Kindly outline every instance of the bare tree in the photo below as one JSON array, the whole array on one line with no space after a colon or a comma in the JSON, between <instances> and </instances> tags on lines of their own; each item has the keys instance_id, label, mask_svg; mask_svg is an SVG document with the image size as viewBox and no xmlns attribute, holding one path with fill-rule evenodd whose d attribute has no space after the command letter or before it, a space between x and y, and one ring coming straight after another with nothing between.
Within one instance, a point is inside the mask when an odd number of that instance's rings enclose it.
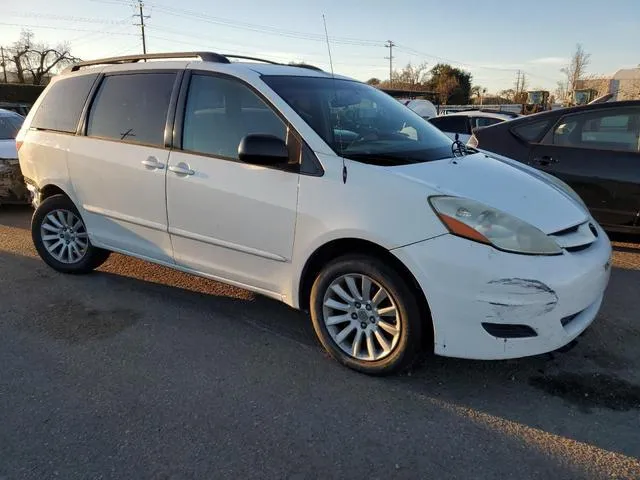
<instances>
[{"instance_id":1,"label":"bare tree","mask_svg":"<svg viewBox=\"0 0 640 480\"><path fill-rule=\"evenodd\" d=\"M482 105L483 96L486 94L487 90L488 89L479 85L476 85L471 88L470 92L471 96L475 97L475 103L480 103L478 104Z\"/></svg>"},{"instance_id":2,"label":"bare tree","mask_svg":"<svg viewBox=\"0 0 640 480\"><path fill-rule=\"evenodd\" d=\"M514 102L515 100L516 95L516 91L513 89L507 89L499 92L499 96L510 102Z\"/></svg>"},{"instance_id":3,"label":"bare tree","mask_svg":"<svg viewBox=\"0 0 640 480\"><path fill-rule=\"evenodd\" d=\"M19 83L26 83L30 82L36 85L41 85L47 77L55 73L69 64L76 63L79 59L71 55L68 44L63 43L56 46L52 47L42 42L35 43L33 40L33 33L27 30L23 30L19 40L9 49L10 53L9 58L15 69L16 75Z\"/></svg>"},{"instance_id":4,"label":"bare tree","mask_svg":"<svg viewBox=\"0 0 640 480\"><path fill-rule=\"evenodd\" d=\"M428 77L428 72L427 63L425 62L415 66L410 63L405 66L402 70L397 70L393 72L392 86L389 81L383 81L380 86L387 87L393 86L395 88L401 88L409 90L418 90L423 89Z\"/></svg>"},{"instance_id":5,"label":"bare tree","mask_svg":"<svg viewBox=\"0 0 640 480\"><path fill-rule=\"evenodd\" d=\"M567 100L568 93L567 82L563 80L564 81L558 81L555 93L555 97L561 102L566 102Z\"/></svg>"},{"instance_id":6,"label":"bare tree","mask_svg":"<svg viewBox=\"0 0 640 480\"><path fill-rule=\"evenodd\" d=\"M560 70L567 76L567 83L566 83L568 92L573 92L576 88L576 83L586 75L587 68L590 63L590 59L591 55L585 52L581 44L577 44L576 49L568 65Z\"/></svg>"}]
</instances>

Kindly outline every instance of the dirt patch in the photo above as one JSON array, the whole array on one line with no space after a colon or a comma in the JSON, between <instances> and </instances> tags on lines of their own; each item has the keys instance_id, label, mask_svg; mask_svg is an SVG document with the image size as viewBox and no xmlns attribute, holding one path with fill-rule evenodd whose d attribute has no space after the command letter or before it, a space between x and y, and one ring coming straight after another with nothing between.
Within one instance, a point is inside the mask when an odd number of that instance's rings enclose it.
<instances>
[{"instance_id":1,"label":"dirt patch","mask_svg":"<svg viewBox=\"0 0 640 480\"><path fill-rule=\"evenodd\" d=\"M24 325L30 330L45 334L50 337L72 343L77 343L85 341L111 337L135 324L141 316L138 312L125 308L116 308L105 310L100 310L86 306L79 302L67 301L68 302L50 304L31 317Z\"/></svg>"},{"instance_id":2,"label":"dirt patch","mask_svg":"<svg viewBox=\"0 0 640 480\"><path fill-rule=\"evenodd\" d=\"M584 408L605 408L620 411L627 411L633 409L640 409L640 386L635 385L611 375L593 374L562 373L552 376L538 376L529 378L529 384L544 391L549 394L562 398L569 402Z\"/></svg>"}]
</instances>

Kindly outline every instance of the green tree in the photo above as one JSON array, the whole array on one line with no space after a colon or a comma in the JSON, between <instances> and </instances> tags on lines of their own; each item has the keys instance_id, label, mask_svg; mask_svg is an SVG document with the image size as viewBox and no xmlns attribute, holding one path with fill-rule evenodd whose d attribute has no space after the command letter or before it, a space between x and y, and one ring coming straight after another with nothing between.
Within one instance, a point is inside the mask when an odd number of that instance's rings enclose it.
<instances>
[{"instance_id":1,"label":"green tree","mask_svg":"<svg viewBox=\"0 0 640 480\"><path fill-rule=\"evenodd\" d=\"M431 76L427 84L428 89L436 92L441 104L470 104L472 75L470 73L447 64L438 63L430 70Z\"/></svg>"}]
</instances>

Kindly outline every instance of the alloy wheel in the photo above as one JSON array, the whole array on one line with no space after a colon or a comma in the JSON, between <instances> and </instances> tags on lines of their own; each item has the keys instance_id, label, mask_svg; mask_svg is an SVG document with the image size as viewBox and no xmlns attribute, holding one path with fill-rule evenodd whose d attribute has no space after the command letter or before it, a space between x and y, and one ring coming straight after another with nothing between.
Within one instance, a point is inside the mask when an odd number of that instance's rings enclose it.
<instances>
[{"instance_id":1,"label":"alloy wheel","mask_svg":"<svg viewBox=\"0 0 640 480\"><path fill-rule=\"evenodd\" d=\"M323 301L323 320L332 339L345 353L358 360L375 361L385 358L394 350L400 340L402 324L397 307L388 291L378 283L366 275L353 273L342 275L334 280L326 290Z\"/></svg>"},{"instance_id":2,"label":"alloy wheel","mask_svg":"<svg viewBox=\"0 0 640 480\"><path fill-rule=\"evenodd\" d=\"M48 253L58 261L67 264L73 264L82 260L88 251L89 243L87 231L82 219L76 214L68 210L58 209L50 212L46 215L41 225L41 239Z\"/></svg>"}]
</instances>

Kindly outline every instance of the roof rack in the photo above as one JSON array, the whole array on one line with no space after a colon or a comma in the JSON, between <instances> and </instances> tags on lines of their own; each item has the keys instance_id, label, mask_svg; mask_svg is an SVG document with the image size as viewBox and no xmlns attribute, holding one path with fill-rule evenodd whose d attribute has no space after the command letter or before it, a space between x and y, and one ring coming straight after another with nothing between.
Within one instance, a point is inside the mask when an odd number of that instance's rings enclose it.
<instances>
[{"instance_id":1,"label":"roof rack","mask_svg":"<svg viewBox=\"0 0 640 480\"><path fill-rule=\"evenodd\" d=\"M100 59L85 61L80 62L66 69L65 71L76 71L81 68L89 66L113 64L135 63L142 60L157 59L199 58L203 61L207 61L219 63L231 63L225 56L212 52L168 52L166 53L157 53L112 57Z\"/></svg>"},{"instance_id":2,"label":"roof rack","mask_svg":"<svg viewBox=\"0 0 640 480\"><path fill-rule=\"evenodd\" d=\"M224 63L226 64L231 63L229 58L233 58L247 60L262 62L275 65L284 65L280 63L255 57L231 54L220 54L212 52L197 51L193 52L172 52L131 55L106 58L86 61L82 61L67 68L63 72L74 72L84 67L102 65L136 63L142 60L172 59L187 58L198 58L203 61L207 62ZM306 68L318 71L323 70L312 65L304 64L296 64L297 67Z\"/></svg>"},{"instance_id":3,"label":"roof rack","mask_svg":"<svg viewBox=\"0 0 640 480\"><path fill-rule=\"evenodd\" d=\"M281 65L280 63L273 61L259 58L255 57L239 55L231 54L222 54L224 57L229 58L248 60L261 62L276 65Z\"/></svg>"}]
</instances>

